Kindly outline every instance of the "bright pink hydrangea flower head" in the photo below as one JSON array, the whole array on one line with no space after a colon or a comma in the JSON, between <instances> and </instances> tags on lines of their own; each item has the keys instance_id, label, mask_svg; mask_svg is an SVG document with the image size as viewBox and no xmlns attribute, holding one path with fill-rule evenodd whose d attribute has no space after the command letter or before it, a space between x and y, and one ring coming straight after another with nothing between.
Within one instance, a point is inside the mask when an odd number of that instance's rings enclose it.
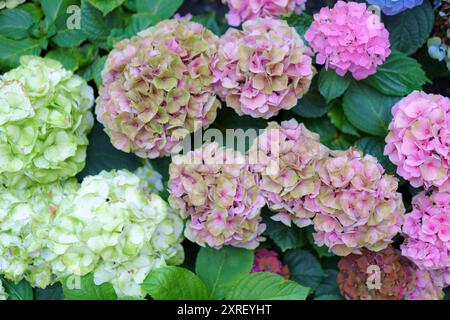
<instances>
[{"instance_id":1,"label":"bright pink hydrangea flower head","mask_svg":"<svg viewBox=\"0 0 450 320\"><path fill-rule=\"evenodd\" d=\"M417 187L423 186L427 189L436 186L441 192L450 191L450 99L441 95L427 94L423 92L415 91L398 102L392 109L393 119L389 126L389 133L386 139L386 144L384 152L397 167L397 173L410 182L412 186Z\"/></svg>"},{"instance_id":2,"label":"bright pink hydrangea flower head","mask_svg":"<svg viewBox=\"0 0 450 320\"><path fill-rule=\"evenodd\" d=\"M189 218L185 231L185 236L190 240L202 246L206 244L214 248L219 248L225 245L255 249L264 238L260 236L265 229L260 212L265 202L256 184L256 174L252 173L245 157L238 152L231 149L219 148L217 143L211 143L186 154L173 157L169 170L170 177L169 182L169 202L173 209L184 218Z\"/></svg>"},{"instance_id":3,"label":"bright pink hydrangea flower head","mask_svg":"<svg viewBox=\"0 0 450 320\"><path fill-rule=\"evenodd\" d=\"M184 137L202 127L206 127L215 120L217 108L221 105L216 97L212 83L212 74L209 66L217 51L218 38L211 32L199 24L181 18L161 22L155 26L141 32L136 36L118 43L108 57L102 74L104 85L100 90L100 96L97 101L96 112L98 120L104 125L113 145L118 149L127 152L133 152L142 158L153 158L169 155Z\"/></svg>"},{"instance_id":4,"label":"bright pink hydrangea flower head","mask_svg":"<svg viewBox=\"0 0 450 320\"><path fill-rule=\"evenodd\" d=\"M220 98L240 115L249 115L253 117L269 118L277 114L280 110L293 108L299 99L308 91L313 77L316 71L312 64L312 53L295 30L288 25L286 21L269 18L260 18L244 22L242 31L231 28L221 37L217 56L212 63L212 67L215 87Z\"/></svg>"},{"instance_id":5,"label":"bright pink hydrangea flower head","mask_svg":"<svg viewBox=\"0 0 450 320\"><path fill-rule=\"evenodd\" d=\"M326 245L332 253L342 256L352 253L360 254L362 247L374 251L383 250L391 242L393 237L400 231L405 210L401 194L397 192L398 182L393 176L385 174L383 168L374 157L367 155L363 156L362 152L356 149L350 149L346 151L331 151L332 157L322 162L318 169L318 173L322 182L319 194L315 197L316 215L313 220L315 230L314 239L319 246Z\"/></svg>"},{"instance_id":6,"label":"bright pink hydrangea flower head","mask_svg":"<svg viewBox=\"0 0 450 320\"><path fill-rule=\"evenodd\" d=\"M278 256L277 252L263 248L258 248L255 253L254 261L253 266L251 272L270 272L279 274L285 278L285 279L289 279L289 270L287 265L283 265Z\"/></svg>"},{"instance_id":7,"label":"bright pink hydrangea flower head","mask_svg":"<svg viewBox=\"0 0 450 320\"><path fill-rule=\"evenodd\" d=\"M413 208L412 212L405 215L405 221L402 229L406 238L405 242L402 246L402 254L410 259L421 268L430 270L450 268L450 192L441 193L436 190L430 193L423 192L415 196L412 201Z\"/></svg>"},{"instance_id":8,"label":"bright pink hydrangea flower head","mask_svg":"<svg viewBox=\"0 0 450 320\"><path fill-rule=\"evenodd\" d=\"M318 162L328 157L329 150L320 143L320 136L311 132L304 126L293 119L282 123L270 122L268 126L254 142L249 151L249 158L254 171L259 174L258 184L270 209L277 213L271 218L282 222L289 226L293 223L300 227L310 225L315 214L314 198L319 194L321 182L316 170Z\"/></svg>"},{"instance_id":9,"label":"bright pink hydrangea flower head","mask_svg":"<svg viewBox=\"0 0 450 320\"><path fill-rule=\"evenodd\" d=\"M361 80L376 72L376 68L384 62L391 52L388 32L378 16L368 11L365 3L348 2L338 1L333 8L323 7L320 12L314 15L314 20L310 27L305 34L305 38L316 53L316 63L323 65L327 68L334 69L338 75L343 76L349 71L356 80Z\"/></svg>"},{"instance_id":10,"label":"bright pink hydrangea flower head","mask_svg":"<svg viewBox=\"0 0 450 320\"><path fill-rule=\"evenodd\" d=\"M226 17L229 25L234 26L239 26L242 22L259 17L272 17L287 16L293 12L300 13L305 7L306 0L222 0L224 4L228 4L230 10Z\"/></svg>"},{"instance_id":11,"label":"bright pink hydrangea flower head","mask_svg":"<svg viewBox=\"0 0 450 320\"><path fill-rule=\"evenodd\" d=\"M442 272L436 271L429 271L417 269L415 271L415 281L413 281L414 286L412 286L406 297L409 300L441 300L444 298L444 294L443 290L446 285L444 276Z\"/></svg>"}]
</instances>

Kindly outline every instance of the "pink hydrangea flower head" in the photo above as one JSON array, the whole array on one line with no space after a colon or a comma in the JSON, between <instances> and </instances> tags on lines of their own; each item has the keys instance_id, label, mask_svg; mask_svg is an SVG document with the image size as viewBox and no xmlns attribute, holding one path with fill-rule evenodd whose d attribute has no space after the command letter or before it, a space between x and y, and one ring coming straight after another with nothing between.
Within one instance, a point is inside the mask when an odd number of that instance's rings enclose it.
<instances>
[{"instance_id":1,"label":"pink hydrangea flower head","mask_svg":"<svg viewBox=\"0 0 450 320\"><path fill-rule=\"evenodd\" d=\"M278 256L277 252L260 247L256 250L255 255L253 266L251 272L269 272L276 273L282 275L285 279L289 279L289 270L287 265L283 265Z\"/></svg>"},{"instance_id":2,"label":"pink hydrangea flower head","mask_svg":"<svg viewBox=\"0 0 450 320\"><path fill-rule=\"evenodd\" d=\"M215 120L217 108L221 106L215 95L212 83L212 74L209 66L212 59L217 53L218 38L200 24L180 18L171 20L165 20L130 39L126 39L118 43L108 57L102 74L104 85L100 90L100 96L97 101L96 112L98 120L104 125L113 145L118 149L127 152L133 152L142 158L154 158L167 155L190 133L202 127L206 127Z\"/></svg>"},{"instance_id":3,"label":"pink hydrangea flower head","mask_svg":"<svg viewBox=\"0 0 450 320\"><path fill-rule=\"evenodd\" d=\"M290 109L296 105L298 100L308 91L313 77L316 71L312 64L312 52L293 28L289 27L286 21L269 18L260 18L244 22L242 31L231 28L220 38L217 58L212 61L213 82L220 98L240 115L249 115L253 117L269 118L277 114L281 109Z\"/></svg>"},{"instance_id":4,"label":"pink hydrangea flower head","mask_svg":"<svg viewBox=\"0 0 450 320\"><path fill-rule=\"evenodd\" d=\"M223 3L228 4L229 12L226 16L229 25L234 26L239 26L242 22L259 17L273 17L286 16L293 12L301 13L305 6L306 0L223 0Z\"/></svg>"},{"instance_id":5,"label":"pink hydrangea flower head","mask_svg":"<svg viewBox=\"0 0 450 320\"><path fill-rule=\"evenodd\" d=\"M323 161L318 168L318 173L322 183L318 194L315 198L315 204L317 212L313 220L315 230L314 239L319 246L326 245L331 252L341 256L345 256L351 253L360 253L363 247L373 251L380 251L392 242L392 238L400 231L405 210L401 194L397 192L398 183L397 179L384 173L383 167L378 163L377 159L369 155L364 155L358 150L353 148L346 151L331 151L332 157Z\"/></svg>"},{"instance_id":6,"label":"pink hydrangea flower head","mask_svg":"<svg viewBox=\"0 0 450 320\"><path fill-rule=\"evenodd\" d=\"M414 287L411 284L414 280L415 273L413 264L405 258L401 256L390 244L388 247L379 252L372 252L364 248L361 254L351 254L340 259L338 264L339 272L337 280L340 290L343 296L350 300L401 300ZM376 271L380 271L380 287L373 283L369 277ZM373 284L373 288L367 284Z\"/></svg>"},{"instance_id":7,"label":"pink hydrangea flower head","mask_svg":"<svg viewBox=\"0 0 450 320\"><path fill-rule=\"evenodd\" d=\"M412 186L417 187L423 186L427 189L434 186L443 192L450 192L450 99L441 95L429 94L423 92L415 91L398 102L392 109L393 119L389 126L389 133L386 138L386 144L384 152L397 167L397 173L410 182Z\"/></svg>"},{"instance_id":8,"label":"pink hydrangea flower head","mask_svg":"<svg viewBox=\"0 0 450 320\"><path fill-rule=\"evenodd\" d=\"M431 192L423 192L415 196L412 201L413 210L405 216L405 220L402 230L406 238L405 243L401 246L402 254L414 262L419 268L427 270L436 270L450 268L450 192L442 193L435 190Z\"/></svg>"},{"instance_id":9,"label":"pink hydrangea flower head","mask_svg":"<svg viewBox=\"0 0 450 320\"><path fill-rule=\"evenodd\" d=\"M169 202L173 209L183 218L189 218L186 225L185 234L186 238L202 246L207 245L214 248L219 248L225 245L255 249L264 238L260 236L265 231L265 225L261 223L262 219L260 215L261 208L266 204L256 184L256 174L252 173L245 157L238 152L231 149L220 148L217 143L211 143L184 155L180 155L173 157L169 170L170 177L169 182Z\"/></svg>"},{"instance_id":10,"label":"pink hydrangea flower head","mask_svg":"<svg viewBox=\"0 0 450 320\"><path fill-rule=\"evenodd\" d=\"M270 209L277 213L271 218L282 222L289 226L293 223L300 227L310 225L315 214L316 208L314 200L319 193L321 182L316 172L318 162L328 157L328 149L320 143L320 136L311 132L303 125L294 119L280 123L270 122L268 126L254 142L249 150L249 158L254 171L259 174L258 185Z\"/></svg>"},{"instance_id":11,"label":"pink hydrangea flower head","mask_svg":"<svg viewBox=\"0 0 450 320\"><path fill-rule=\"evenodd\" d=\"M328 68L334 69L338 75L343 76L349 71L356 80L361 80L376 72L377 66L381 65L390 54L390 50L389 33L378 16L368 11L365 3L348 2L338 1L333 8L323 7L320 12L314 15L314 20L310 27L305 34L305 38L313 49L316 54L316 62Z\"/></svg>"},{"instance_id":12,"label":"pink hydrangea flower head","mask_svg":"<svg viewBox=\"0 0 450 320\"><path fill-rule=\"evenodd\" d=\"M413 281L414 286L410 289L406 297L409 300L441 300L444 298L444 294L443 289L446 285L444 276L441 272L437 271L431 271L416 269L415 272L415 281Z\"/></svg>"}]
</instances>

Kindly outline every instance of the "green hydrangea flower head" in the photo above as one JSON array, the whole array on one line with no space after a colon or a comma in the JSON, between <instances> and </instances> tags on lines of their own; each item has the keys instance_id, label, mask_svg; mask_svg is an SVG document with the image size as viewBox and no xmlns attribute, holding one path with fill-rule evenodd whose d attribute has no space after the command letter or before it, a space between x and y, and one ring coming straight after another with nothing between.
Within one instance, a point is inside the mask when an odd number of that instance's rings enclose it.
<instances>
[{"instance_id":1,"label":"green hydrangea flower head","mask_svg":"<svg viewBox=\"0 0 450 320\"><path fill-rule=\"evenodd\" d=\"M51 59L32 56L23 56L20 61L20 66L0 76L0 182L8 186L23 187L34 183L48 183L73 177L84 168L88 141L87 136L93 125L93 116L90 110L94 103L93 89L80 77L64 69L60 63Z\"/></svg>"},{"instance_id":2,"label":"green hydrangea flower head","mask_svg":"<svg viewBox=\"0 0 450 320\"><path fill-rule=\"evenodd\" d=\"M53 283L55 279L52 275L51 264L56 255L49 250L48 243L48 234L58 208L62 202L68 200L75 192L80 187L76 179L71 179L65 182L57 182L45 185L35 184L26 189L14 189L2 187L0 191L0 274L11 281L18 282L25 278L33 287L44 288Z\"/></svg>"},{"instance_id":3,"label":"green hydrangea flower head","mask_svg":"<svg viewBox=\"0 0 450 320\"><path fill-rule=\"evenodd\" d=\"M144 160L143 165L133 172L141 179L141 187L145 192L149 194L151 193L155 193L159 194L164 188L163 183L162 176L159 172L154 169L148 160Z\"/></svg>"},{"instance_id":4,"label":"green hydrangea flower head","mask_svg":"<svg viewBox=\"0 0 450 320\"><path fill-rule=\"evenodd\" d=\"M183 259L182 250L180 245L183 226L181 221L172 219L168 212L168 204L157 194L146 194L141 187L142 183L138 176L125 170L107 172L103 170L99 175L86 177L72 200L61 206L49 236L52 251L58 256L53 265L53 271L59 278L71 275L82 276L92 272L95 284L111 283L119 297L142 297L146 294L140 288L149 271L173 262L181 263Z\"/></svg>"}]
</instances>

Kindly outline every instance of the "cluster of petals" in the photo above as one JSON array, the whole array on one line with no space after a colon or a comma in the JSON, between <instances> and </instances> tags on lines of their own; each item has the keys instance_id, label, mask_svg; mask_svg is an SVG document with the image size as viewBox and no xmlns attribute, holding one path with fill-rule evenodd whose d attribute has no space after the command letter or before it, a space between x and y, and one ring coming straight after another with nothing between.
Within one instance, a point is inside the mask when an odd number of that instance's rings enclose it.
<instances>
[{"instance_id":1,"label":"cluster of petals","mask_svg":"<svg viewBox=\"0 0 450 320\"><path fill-rule=\"evenodd\" d=\"M313 219L315 232L314 239L319 246L326 244L330 251L338 255L343 256L353 253L360 253L361 248L377 251L384 249L391 242L393 237L401 230L405 210L401 194L397 192L398 183L397 179L390 175L384 173L384 169L375 158L369 155L363 156L362 151L352 148L346 151L331 151L331 157L320 163L317 169L321 182L319 194L315 197L314 208L310 208L317 213Z\"/></svg>"},{"instance_id":2,"label":"cluster of petals","mask_svg":"<svg viewBox=\"0 0 450 320\"><path fill-rule=\"evenodd\" d=\"M338 284L342 295L350 300L401 300L410 291L415 278L414 265L390 245L377 253L366 249L362 250L361 254L352 254L341 258L338 264L339 272L337 279Z\"/></svg>"},{"instance_id":3,"label":"cluster of petals","mask_svg":"<svg viewBox=\"0 0 450 320\"><path fill-rule=\"evenodd\" d=\"M442 272L438 271L431 271L416 269L415 274L414 286L410 288L410 289L406 297L409 300L440 300L444 298L444 293L443 288L450 284L447 282L446 284L445 278Z\"/></svg>"},{"instance_id":4,"label":"cluster of petals","mask_svg":"<svg viewBox=\"0 0 450 320\"><path fill-rule=\"evenodd\" d=\"M277 114L281 109L290 109L296 105L298 100L308 91L313 77L316 71L312 64L312 52L305 44L294 28L290 27L286 21L268 17L250 20L244 23L242 30L230 28L221 38L219 42L218 54L212 61L213 82L218 95L228 106L232 108L240 115L249 115L253 117L269 118Z\"/></svg>"},{"instance_id":5,"label":"cluster of petals","mask_svg":"<svg viewBox=\"0 0 450 320\"><path fill-rule=\"evenodd\" d=\"M277 213L272 216L273 220L281 221L290 227L292 222L301 227L312 224L312 219L315 215L315 199L319 193L321 184L320 178L317 174L316 169L318 162L328 157L329 152L327 148L321 144L319 135L311 132L302 124L293 119L281 122L281 125L275 122L270 122L268 126L255 141L249 150L249 158L253 169L259 176L258 185L270 209Z\"/></svg>"},{"instance_id":6,"label":"cluster of petals","mask_svg":"<svg viewBox=\"0 0 450 320\"><path fill-rule=\"evenodd\" d=\"M316 62L330 69L334 69L338 75L343 76L349 71L356 80L361 80L376 72L377 66L381 65L390 54L390 50L389 33L382 22L380 21L380 17L368 11L365 3L348 2L338 1L333 8L323 7L320 12L314 15L314 20L310 27L305 34L305 38L316 53Z\"/></svg>"},{"instance_id":7,"label":"cluster of petals","mask_svg":"<svg viewBox=\"0 0 450 320\"><path fill-rule=\"evenodd\" d=\"M90 110L94 102L93 89L80 77L67 70L57 61L51 59L32 56L22 56L20 60L20 66L0 76L0 182L5 185L15 187L23 187L35 183L48 183L73 177L84 168L88 141L87 136L93 125L93 116Z\"/></svg>"},{"instance_id":8,"label":"cluster of petals","mask_svg":"<svg viewBox=\"0 0 450 320\"><path fill-rule=\"evenodd\" d=\"M245 21L261 17L275 17L286 16L292 13L292 12L299 13L304 9L306 0L223 0L224 4L228 4L229 11L226 15L227 20L229 25L234 26L238 26Z\"/></svg>"},{"instance_id":9,"label":"cluster of petals","mask_svg":"<svg viewBox=\"0 0 450 320\"><path fill-rule=\"evenodd\" d=\"M275 251L266 249L266 248L261 247L256 250L253 265L251 272L270 272L279 274L285 278L285 279L289 279L289 270L287 265L283 265L278 256L278 253Z\"/></svg>"},{"instance_id":10,"label":"cluster of petals","mask_svg":"<svg viewBox=\"0 0 450 320\"><path fill-rule=\"evenodd\" d=\"M208 143L199 148L184 155L173 156L169 171L170 176L169 183L169 202L173 209L183 218L189 218L186 224L185 233L186 238L202 246L207 245L214 248L219 248L225 245L255 249L264 238L260 236L265 229L265 225L261 223L260 211L265 204L264 199L260 193L256 183L256 175L251 171L246 159L242 154L231 149L222 148L216 143Z\"/></svg>"},{"instance_id":11,"label":"cluster of petals","mask_svg":"<svg viewBox=\"0 0 450 320\"><path fill-rule=\"evenodd\" d=\"M206 127L214 121L220 103L216 97L212 83L213 77L209 66L213 57L217 52L218 37L198 23L182 18L162 21L155 26L141 32L136 36L118 43L108 57L102 74L104 85L100 90L100 95L97 101L96 112L98 120L104 125L113 145L118 149L127 152L133 152L143 158L153 158L169 155L186 136L202 127Z\"/></svg>"},{"instance_id":12,"label":"cluster of petals","mask_svg":"<svg viewBox=\"0 0 450 320\"><path fill-rule=\"evenodd\" d=\"M389 126L389 133L386 139L386 144L384 152L397 167L397 173L410 182L412 186L417 187L423 186L427 189L434 186L444 193L450 191L450 99L441 95L429 94L423 92L415 91L398 102L392 109L393 119Z\"/></svg>"},{"instance_id":13,"label":"cluster of petals","mask_svg":"<svg viewBox=\"0 0 450 320\"><path fill-rule=\"evenodd\" d=\"M402 254L410 259L419 267L426 270L436 270L450 268L450 192L442 193L435 190L431 192L421 192L412 199L413 210L405 216L404 224L402 230L406 238L402 246Z\"/></svg>"},{"instance_id":14,"label":"cluster of petals","mask_svg":"<svg viewBox=\"0 0 450 320\"><path fill-rule=\"evenodd\" d=\"M413 8L422 4L424 0L367 0L369 4L375 5L379 7L384 14L389 15L395 15L403 11Z\"/></svg>"},{"instance_id":15,"label":"cluster of petals","mask_svg":"<svg viewBox=\"0 0 450 320\"><path fill-rule=\"evenodd\" d=\"M119 297L143 297L147 294L142 290L141 285L149 272L156 268L170 264L181 264L184 258L183 248L180 244L182 240L183 222L179 217L169 214L169 205L156 194L150 194L141 188L142 184L139 177L125 170L107 172L103 170L99 175L86 177L78 190L61 204L53 221L53 227L48 231L49 247L56 257L52 262L53 273L60 279L71 275L82 276L92 273L96 285L110 283Z\"/></svg>"}]
</instances>

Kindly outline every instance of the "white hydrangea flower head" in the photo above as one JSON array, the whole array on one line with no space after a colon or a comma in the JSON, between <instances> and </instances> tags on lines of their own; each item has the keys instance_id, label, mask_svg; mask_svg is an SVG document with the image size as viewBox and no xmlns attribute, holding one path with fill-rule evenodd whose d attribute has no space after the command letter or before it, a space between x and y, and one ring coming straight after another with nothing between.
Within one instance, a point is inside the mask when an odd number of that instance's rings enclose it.
<instances>
[{"instance_id":1,"label":"white hydrangea flower head","mask_svg":"<svg viewBox=\"0 0 450 320\"><path fill-rule=\"evenodd\" d=\"M58 256L53 265L53 271L59 278L71 275L82 276L92 272L95 284L100 285L107 282L111 283L119 297L142 297L146 294L141 290L141 285L148 273L155 268L164 266L173 258L170 246L166 241L172 241L175 249L181 240L175 232L179 232L179 226L174 223L171 229L164 226L168 220L168 204L157 194L146 194L141 187L141 181L138 176L125 170L103 172L97 175L86 177L71 202L61 206L49 235L52 250Z\"/></svg>"},{"instance_id":2,"label":"white hydrangea flower head","mask_svg":"<svg viewBox=\"0 0 450 320\"><path fill-rule=\"evenodd\" d=\"M84 168L88 141L87 136L93 125L93 116L90 110L94 103L93 90L85 80L69 71L65 70L59 62L51 59L32 56L23 56L20 60L20 66L0 76L0 182L8 186L17 187L23 187L34 182L41 183L49 183L74 176Z\"/></svg>"},{"instance_id":3,"label":"white hydrangea flower head","mask_svg":"<svg viewBox=\"0 0 450 320\"><path fill-rule=\"evenodd\" d=\"M34 185L26 189L10 189L2 187L0 191L0 274L6 278L15 282L25 279L34 287L44 288L53 283L55 279L52 275L51 264L55 256L48 248L48 234L58 208L62 202L70 198L78 188L78 183L74 178L63 183L57 182L46 185Z\"/></svg>"},{"instance_id":4,"label":"white hydrangea flower head","mask_svg":"<svg viewBox=\"0 0 450 320\"><path fill-rule=\"evenodd\" d=\"M2 284L2 282L0 279L0 301L5 300L7 300L8 296L8 295L4 288Z\"/></svg>"},{"instance_id":5,"label":"white hydrangea flower head","mask_svg":"<svg viewBox=\"0 0 450 320\"><path fill-rule=\"evenodd\" d=\"M141 186L147 194L153 193L160 193L164 188L163 184L162 175L152 167L151 163L148 160L144 160L144 164L133 172L141 179Z\"/></svg>"}]
</instances>

